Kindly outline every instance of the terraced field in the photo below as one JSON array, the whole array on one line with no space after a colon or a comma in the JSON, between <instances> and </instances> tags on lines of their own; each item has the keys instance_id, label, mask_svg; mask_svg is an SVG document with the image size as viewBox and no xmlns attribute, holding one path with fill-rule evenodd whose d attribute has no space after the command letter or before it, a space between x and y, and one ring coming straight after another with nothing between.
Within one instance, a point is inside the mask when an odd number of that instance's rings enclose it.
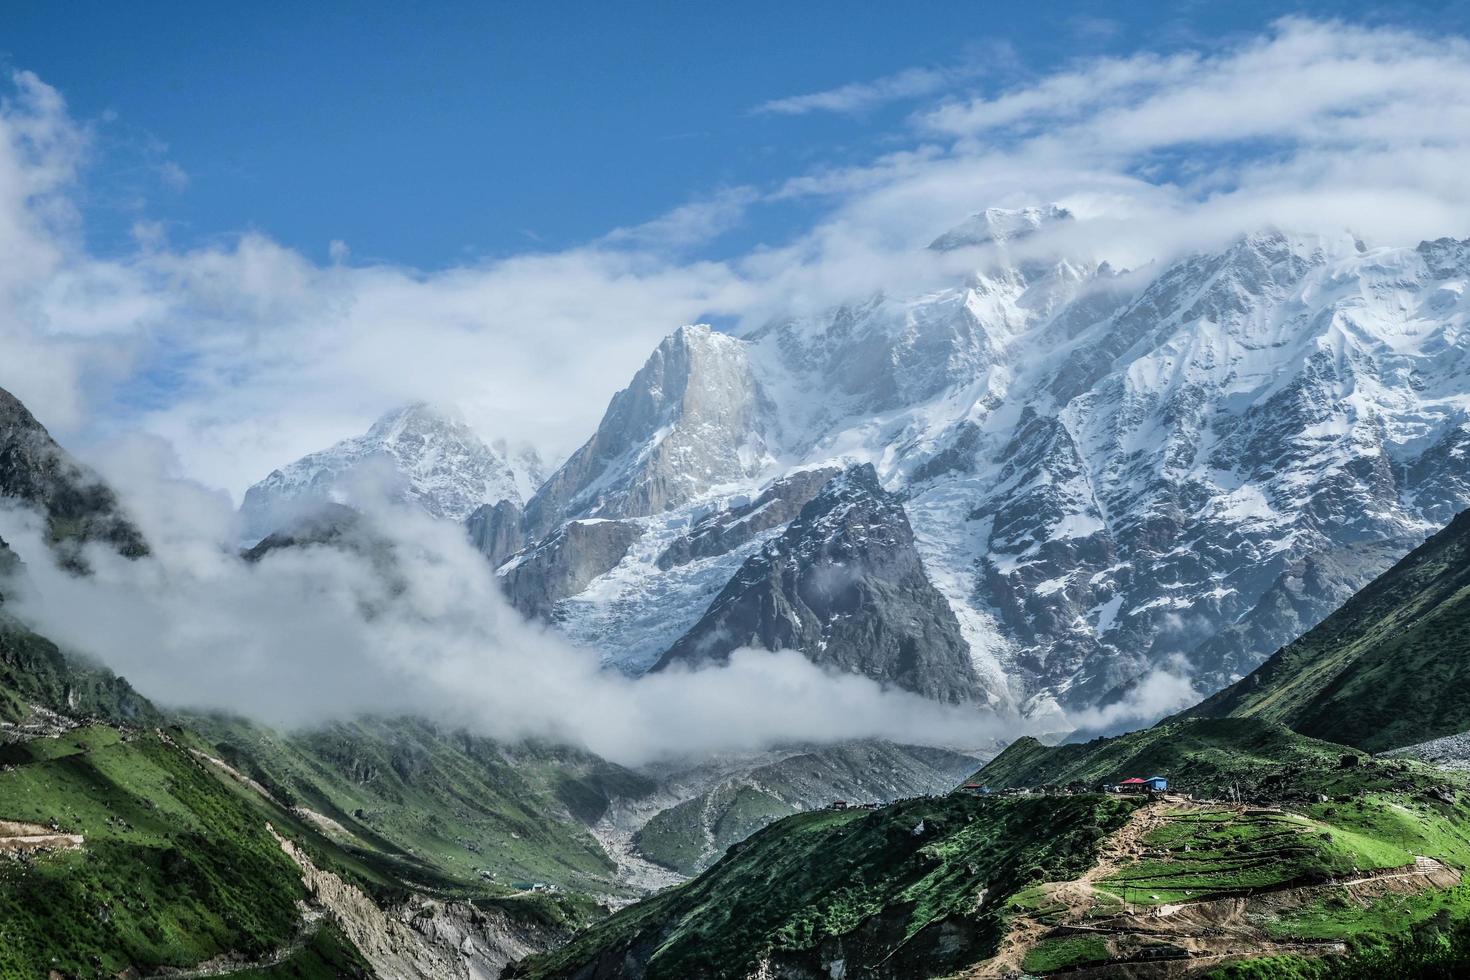
<instances>
[{"instance_id":1,"label":"terraced field","mask_svg":"<svg viewBox=\"0 0 1470 980\"><path fill-rule=\"evenodd\" d=\"M1300 958L1347 951L1347 941L1371 934L1389 936L1442 911L1468 912L1460 871L1436 858L1410 854L1394 842L1283 809L1214 806L1167 800L1147 805L1102 844L1098 862L1078 879L1035 885L1012 898L1013 917L997 955L963 974L974 979L1007 977L1019 971L1037 975L1127 963L1131 976L1168 975L1265 953Z\"/></svg>"}]
</instances>

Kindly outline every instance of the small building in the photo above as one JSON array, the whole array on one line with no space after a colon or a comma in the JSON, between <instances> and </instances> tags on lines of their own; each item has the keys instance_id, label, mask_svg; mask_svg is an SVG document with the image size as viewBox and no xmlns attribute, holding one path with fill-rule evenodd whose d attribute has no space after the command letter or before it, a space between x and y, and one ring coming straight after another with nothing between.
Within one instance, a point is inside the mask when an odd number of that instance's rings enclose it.
<instances>
[{"instance_id":1,"label":"small building","mask_svg":"<svg viewBox=\"0 0 1470 980\"><path fill-rule=\"evenodd\" d=\"M970 782L963 785L962 790L965 792L978 795L989 795L994 792L989 786L976 782Z\"/></svg>"},{"instance_id":2,"label":"small building","mask_svg":"<svg viewBox=\"0 0 1470 980\"><path fill-rule=\"evenodd\" d=\"M1148 790L1155 792L1165 792L1168 788L1168 780L1164 777L1155 775L1155 776L1146 777L1143 782Z\"/></svg>"},{"instance_id":3,"label":"small building","mask_svg":"<svg viewBox=\"0 0 1470 980\"><path fill-rule=\"evenodd\" d=\"M830 803L830 808L834 810L847 810L849 805L847 801L843 800L835 800Z\"/></svg>"},{"instance_id":4,"label":"small building","mask_svg":"<svg viewBox=\"0 0 1470 980\"><path fill-rule=\"evenodd\" d=\"M1137 777L1132 777L1121 781L1118 785L1118 792L1125 793L1142 793L1147 791L1148 789L1144 779Z\"/></svg>"}]
</instances>

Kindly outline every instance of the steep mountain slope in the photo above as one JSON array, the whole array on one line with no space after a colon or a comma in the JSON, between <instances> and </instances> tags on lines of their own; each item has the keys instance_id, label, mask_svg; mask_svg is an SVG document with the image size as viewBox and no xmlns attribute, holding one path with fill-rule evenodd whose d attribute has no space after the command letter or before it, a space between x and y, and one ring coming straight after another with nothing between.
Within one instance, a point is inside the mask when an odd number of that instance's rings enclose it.
<instances>
[{"instance_id":1,"label":"steep mountain slope","mask_svg":"<svg viewBox=\"0 0 1470 980\"><path fill-rule=\"evenodd\" d=\"M1197 687L1205 692L1222 688L1250 671L1256 659L1250 652L1280 648L1310 630L1349 599L1364 584L1386 571L1418 542L1417 537L1367 540L1334 547L1319 553L1311 553L1289 563L1251 611L1198 646L1190 655L1194 663L1214 665L1195 677Z\"/></svg>"},{"instance_id":2,"label":"steep mountain slope","mask_svg":"<svg viewBox=\"0 0 1470 980\"><path fill-rule=\"evenodd\" d=\"M1280 650L1254 672L1185 714L1190 717L1250 717L1279 722L1305 734L1377 751L1470 730L1470 512L1465 512L1362 590L1310 632Z\"/></svg>"},{"instance_id":3,"label":"steep mountain slope","mask_svg":"<svg viewBox=\"0 0 1470 980\"><path fill-rule=\"evenodd\" d=\"M0 611L0 741L18 734L63 730L72 723L71 716L102 719L117 724L142 725L159 723L163 716L125 680L109 670L77 656L64 654L55 644L23 626L6 613Z\"/></svg>"},{"instance_id":4,"label":"steep mountain slope","mask_svg":"<svg viewBox=\"0 0 1470 980\"><path fill-rule=\"evenodd\" d=\"M1115 780L1126 773L1163 771L1196 795L1241 793L1251 804L1080 792L987 795L964 793L888 806L870 813L834 809L784 819L749 838L695 880L645 900L584 931L564 947L515 965L511 976L585 978L829 978L1006 977L1039 975L1293 977L1414 975L1413 965L1440 965L1446 977L1469 962L1470 896L1461 884L1470 860L1470 824L1460 800L1470 787L1465 777L1405 761L1379 759L1252 719L1179 721L1085 745L1045 746L1023 738L975 777L993 787ZM1400 952L1399 960L1384 960L1385 945Z\"/></svg>"},{"instance_id":5,"label":"steep mountain slope","mask_svg":"<svg viewBox=\"0 0 1470 980\"><path fill-rule=\"evenodd\" d=\"M695 875L723 856L726 850L775 820L797 812L824 808L837 798L852 804L876 803L946 792L974 768L974 757L951 751L877 741L865 741L820 748L814 748L734 773L690 799L655 815L637 832L636 847L647 858L686 875Z\"/></svg>"},{"instance_id":6,"label":"steep mountain slope","mask_svg":"<svg viewBox=\"0 0 1470 980\"><path fill-rule=\"evenodd\" d=\"M872 465L855 466L829 481L779 536L746 561L698 622L658 661L655 671L675 664L725 660L733 650L747 646L802 650L817 664L864 675L943 701L975 701L983 696L969 661L969 653L952 610L926 576L900 501L881 487Z\"/></svg>"},{"instance_id":7,"label":"steep mountain slope","mask_svg":"<svg viewBox=\"0 0 1470 980\"><path fill-rule=\"evenodd\" d=\"M1158 267L1123 273L1095 257L1065 252L1050 231L1075 221L1063 209L982 213L934 243L935 261L971 269L951 288L879 295L814 316L780 319L737 337L687 328L668 339L610 407L593 439L527 505L526 533L541 539L572 519L596 516L640 523L644 534L617 565L555 604L558 626L630 673L648 669L700 621L746 561L778 533L774 523L730 552L686 555L674 544L715 513L733 516L789 474L870 462L885 490L901 494L924 571L957 620L980 688L994 708L1045 718L1112 699L1123 684L1184 657L1206 691L1237 679L1470 501L1462 460L1470 437L1470 243L1444 239L1411 247L1374 247L1352 238L1296 235L1268 229Z\"/></svg>"},{"instance_id":8,"label":"steep mountain slope","mask_svg":"<svg viewBox=\"0 0 1470 980\"><path fill-rule=\"evenodd\" d=\"M513 977L677 978L687 980L757 976L816 977L920 977L945 975L994 951L1004 933L1008 899L1027 881L1071 877L1092 862L1099 840L1127 820L1134 803L1097 797L1066 800L983 800L959 797L907 802L875 812L827 811L793 816L759 832L695 880L618 913L550 955L516 965Z\"/></svg>"},{"instance_id":9,"label":"steep mountain slope","mask_svg":"<svg viewBox=\"0 0 1470 980\"><path fill-rule=\"evenodd\" d=\"M93 473L64 451L19 400L0 388L0 498L8 498L34 508L44 515L50 540L64 561L78 569L83 565L78 546L91 542L105 543L130 558L147 554L147 545L140 531L123 513L114 492ZM0 541L0 549L9 552Z\"/></svg>"},{"instance_id":10,"label":"steep mountain slope","mask_svg":"<svg viewBox=\"0 0 1470 980\"><path fill-rule=\"evenodd\" d=\"M421 719L360 719L284 734L236 718L190 717L189 728L200 735L208 751L263 787L277 800L320 816L347 841L356 840L409 865L404 874L420 863L467 882L482 878L507 887L519 882L548 882L583 893L618 894L617 866L590 832L616 799L645 796L655 789L651 780L583 752L533 744L505 745L458 730L441 728Z\"/></svg>"},{"instance_id":11,"label":"steep mountain slope","mask_svg":"<svg viewBox=\"0 0 1470 980\"><path fill-rule=\"evenodd\" d=\"M513 452L500 442L489 446L463 422L421 403L385 414L362 436L351 438L278 469L247 490L240 509L246 540L254 542L327 502L350 503L361 492L379 492L419 507L433 516L462 522L479 506L507 499L519 505L534 491L542 479L541 462L532 450Z\"/></svg>"},{"instance_id":12,"label":"steep mountain slope","mask_svg":"<svg viewBox=\"0 0 1470 980\"><path fill-rule=\"evenodd\" d=\"M749 479L766 463L766 431L774 422L741 342L703 326L686 326L664 340L625 390L614 396L595 435L551 476L527 505L525 519L528 532L537 538L568 518L644 516L677 506L718 484Z\"/></svg>"}]
</instances>

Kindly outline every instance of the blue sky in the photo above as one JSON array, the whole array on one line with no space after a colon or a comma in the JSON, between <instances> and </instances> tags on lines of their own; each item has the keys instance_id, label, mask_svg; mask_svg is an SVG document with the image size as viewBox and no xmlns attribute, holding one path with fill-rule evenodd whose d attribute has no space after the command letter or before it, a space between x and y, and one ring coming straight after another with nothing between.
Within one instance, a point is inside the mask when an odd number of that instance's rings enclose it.
<instances>
[{"instance_id":1,"label":"blue sky","mask_svg":"<svg viewBox=\"0 0 1470 980\"><path fill-rule=\"evenodd\" d=\"M556 459L589 437L609 400L674 328L697 321L738 330L872 296L952 286L962 274L923 247L980 207L1064 204L1078 217L1054 245L1083 260L1144 269L1270 224L1409 246L1425 237L1470 235L1470 21L1467 1L1381 5L1205 3L1030 3L489 4L425 9L398 4L28 4L7 9L0 35L0 379L70 446L84 450L142 433L172 468L236 495L274 467L366 428L382 413L419 398L455 404L484 434L529 442Z\"/></svg>"},{"instance_id":2,"label":"blue sky","mask_svg":"<svg viewBox=\"0 0 1470 980\"><path fill-rule=\"evenodd\" d=\"M429 269L532 250L563 249L729 187L768 187L799 171L860 163L883 151L916 103L963 93L995 94L1090 56L1218 45L1259 31L1287 11L1452 32L1466 30L1468 4L1051 3L909 2L901 4L748 3L206 4L12 4L0 36L0 58L57 88L94 139L81 205L90 246L102 255L124 247L138 218L161 222L173 243L188 246L255 228L320 261L333 240L345 240L358 260L384 260ZM764 103L889 77L918 70L919 95L842 112L753 112ZM755 207L738 227L701 247L719 257L790 236L812 217L801 205Z\"/></svg>"}]
</instances>

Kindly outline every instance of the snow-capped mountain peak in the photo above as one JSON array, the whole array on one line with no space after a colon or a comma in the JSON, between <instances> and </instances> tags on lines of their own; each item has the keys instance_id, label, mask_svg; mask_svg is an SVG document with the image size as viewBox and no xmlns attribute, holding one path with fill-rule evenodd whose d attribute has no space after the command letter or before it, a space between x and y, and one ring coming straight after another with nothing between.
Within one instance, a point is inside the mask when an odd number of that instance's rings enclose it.
<instances>
[{"instance_id":1,"label":"snow-capped mountain peak","mask_svg":"<svg viewBox=\"0 0 1470 980\"><path fill-rule=\"evenodd\" d=\"M378 419L364 435L348 438L325 450L312 453L274 472L247 490L241 508L245 538L256 540L326 502L349 504L368 494L382 494L419 507L432 516L461 522L480 505L507 499L520 506L543 480L541 461L532 449L511 450L503 440L489 445L451 408L434 407L420 401L389 412Z\"/></svg>"},{"instance_id":2,"label":"snow-capped mountain peak","mask_svg":"<svg viewBox=\"0 0 1470 980\"><path fill-rule=\"evenodd\" d=\"M1072 212L1058 205L1053 204L1043 207L1031 206L1018 209L989 208L972 215L963 222L936 238L929 247L936 251L945 251L988 244L1002 245L1027 237L1047 225L1073 219Z\"/></svg>"},{"instance_id":3,"label":"snow-capped mountain peak","mask_svg":"<svg viewBox=\"0 0 1470 980\"><path fill-rule=\"evenodd\" d=\"M985 696L999 708L1051 713L1096 705L1159 666L1190 662L1203 688L1218 686L1252 667L1470 500L1470 299L1470 243L1447 239L1411 247L1373 247L1354 238L1266 229L1129 274L1077 257L1009 264L1003 248L949 288L909 296L882 292L820 315L774 321L739 337L689 328L669 337L606 414L573 482L533 499L538 541L572 518L606 516L636 523L637 538L609 568L557 603L550 619L627 670L645 669L695 627L743 564L779 535L815 489L789 476L869 463L884 489L900 496L927 578L951 606ZM981 212L950 233L946 247L1011 241L1071 215L1053 208ZM759 465L745 465L736 449L755 445Z\"/></svg>"}]
</instances>

